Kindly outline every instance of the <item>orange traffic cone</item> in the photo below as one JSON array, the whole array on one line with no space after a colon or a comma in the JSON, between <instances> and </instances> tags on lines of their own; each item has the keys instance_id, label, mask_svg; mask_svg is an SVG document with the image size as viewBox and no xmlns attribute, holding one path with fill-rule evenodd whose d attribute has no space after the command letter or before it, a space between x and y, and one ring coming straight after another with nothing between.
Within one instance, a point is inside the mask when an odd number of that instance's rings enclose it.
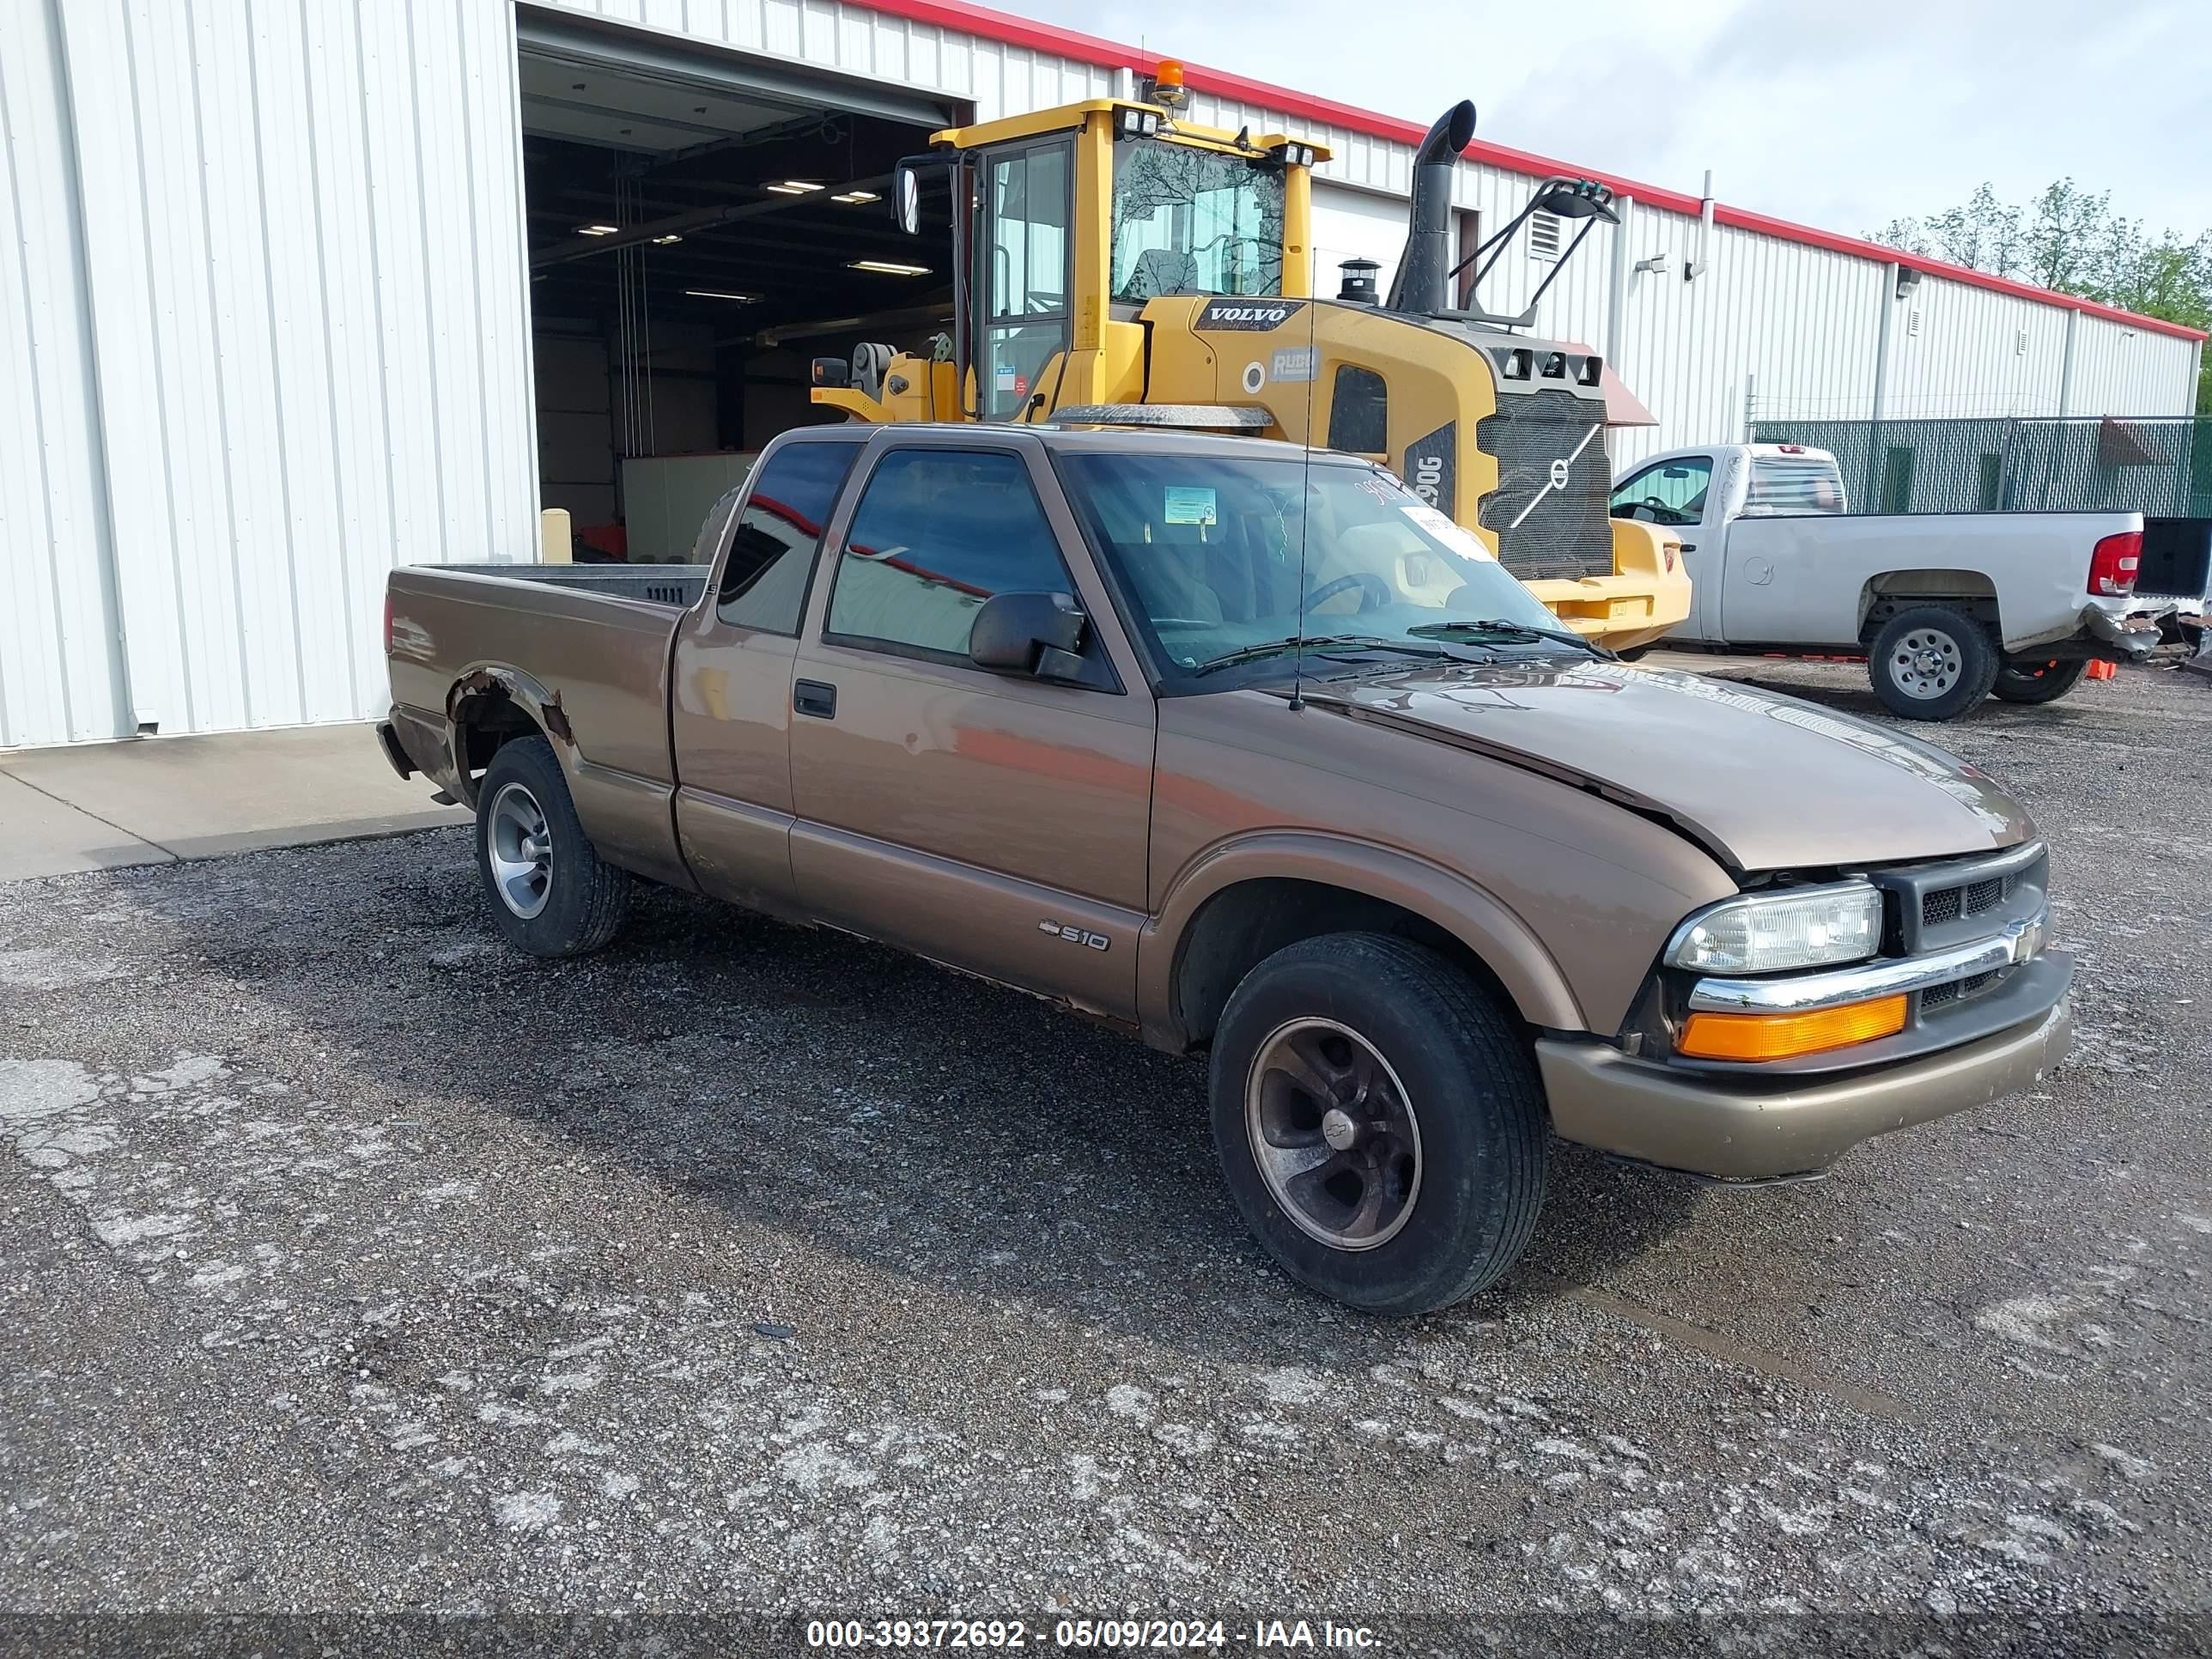
<instances>
[{"instance_id":1,"label":"orange traffic cone","mask_svg":"<svg viewBox=\"0 0 2212 1659\"><path fill-rule=\"evenodd\" d=\"M2110 680L2116 678L2117 665L2108 660L2096 659L2088 663L2085 678L2091 680Z\"/></svg>"}]
</instances>

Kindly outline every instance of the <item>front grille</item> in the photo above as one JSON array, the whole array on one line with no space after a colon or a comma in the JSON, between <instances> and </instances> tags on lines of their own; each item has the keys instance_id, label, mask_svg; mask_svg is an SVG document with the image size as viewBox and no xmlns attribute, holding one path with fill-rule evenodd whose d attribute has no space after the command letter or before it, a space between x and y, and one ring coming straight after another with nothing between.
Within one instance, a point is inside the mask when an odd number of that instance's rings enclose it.
<instances>
[{"instance_id":1,"label":"front grille","mask_svg":"<svg viewBox=\"0 0 2212 1659\"><path fill-rule=\"evenodd\" d=\"M2019 872L1925 891L1922 896L1921 912L1923 927L1933 927L1966 917L1980 915L1999 908L2014 895L2021 878Z\"/></svg>"},{"instance_id":2,"label":"front grille","mask_svg":"<svg viewBox=\"0 0 2212 1659\"><path fill-rule=\"evenodd\" d=\"M1888 896L1883 951L1892 956L1910 956L1943 950L1997 935L2010 925L2031 921L2045 911L2048 864L2040 845L1978 857L1948 860L1872 872L1868 878Z\"/></svg>"},{"instance_id":3,"label":"front grille","mask_svg":"<svg viewBox=\"0 0 2212 1659\"><path fill-rule=\"evenodd\" d=\"M1499 537L1501 563L1523 580L1609 575L1614 568L1609 506L1608 459L1603 431L1604 405L1599 398L1584 399L1563 388L1499 396L1497 410L1477 423L1477 447L1497 460L1498 485L1481 503L1479 520ZM1553 464L1571 458L1563 487L1552 489Z\"/></svg>"},{"instance_id":4,"label":"front grille","mask_svg":"<svg viewBox=\"0 0 2212 1659\"><path fill-rule=\"evenodd\" d=\"M1929 988L1920 994L1920 1008L1923 1013L1942 1006L1972 997L1995 983L2001 977L2001 970L1992 970Z\"/></svg>"}]
</instances>

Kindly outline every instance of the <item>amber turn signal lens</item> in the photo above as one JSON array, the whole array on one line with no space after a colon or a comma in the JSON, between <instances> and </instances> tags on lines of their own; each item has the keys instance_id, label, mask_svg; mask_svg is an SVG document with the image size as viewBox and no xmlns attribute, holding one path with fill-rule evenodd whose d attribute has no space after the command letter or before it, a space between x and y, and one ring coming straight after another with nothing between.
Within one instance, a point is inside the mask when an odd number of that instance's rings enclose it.
<instances>
[{"instance_id":1,"label":"amber turn signal lens","mask_svg":"<svg viewBox=\"0 0 2212 1659\"><path fill-rule=\"evenodd\" d=\"M1735 1060L1766 1060L1826 1051L1893 1035L1904 1029L1907 997L1899 994L1815 1012L1777 1014L1692 1013L1677 1041L1679 1052L1692 1058Z\"/></svg>"}]
</instances>

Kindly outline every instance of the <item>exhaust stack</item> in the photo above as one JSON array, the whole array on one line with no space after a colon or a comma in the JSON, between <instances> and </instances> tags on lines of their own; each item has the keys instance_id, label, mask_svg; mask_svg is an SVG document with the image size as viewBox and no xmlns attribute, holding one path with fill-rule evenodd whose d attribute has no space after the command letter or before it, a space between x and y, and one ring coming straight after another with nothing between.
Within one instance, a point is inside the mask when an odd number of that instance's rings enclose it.
<instances>
[{"instance_id":1,"label":"exhaust stack","mask_svg":"<svg viewBox=\"0 0 2212 1659\"><path fill-rule=\"evenodd\" d=\"M1463 100L1439 118L1428 131L1414 155L1408 237L1386 306L1389 310L1425 316L1449 309L1449 272L1452 263L1449 237L1453 179L1456 161L1474 135L1478 113L1473 102Z\"/></svg>"}]
</instances>

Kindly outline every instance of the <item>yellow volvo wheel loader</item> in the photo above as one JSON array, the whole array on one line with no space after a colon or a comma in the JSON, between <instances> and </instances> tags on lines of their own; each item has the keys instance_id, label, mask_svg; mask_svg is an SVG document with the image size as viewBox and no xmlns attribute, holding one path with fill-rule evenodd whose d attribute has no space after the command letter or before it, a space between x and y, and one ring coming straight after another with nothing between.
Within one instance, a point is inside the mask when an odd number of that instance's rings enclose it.
<instances>
[{"instance_id":1,"label":"yellow volvo wheel loader","mask_svg":"<svg viewBox=\"0 0 2212 1659\"><path fill-rule=\"evenodd\" d=\"M1528 336L1535 303L1511 318L1446 303L1454 276L1474 264L1475 285L1537 208L1590 224L1612 216L1604 188L1585 180L1547 179L1516 218L1455 268L1448 251L1452 173L1476 119L1467 102L1439 118L1416 154L1409 238L1389 296L1377 295L1372 261L1347 261L1334 299L1311 295L1310 167L1328 152L1301 138L1206 128L1181 118L1181 67L1166 62L1142 100L1096 100L933 135L932 151L899 164L891 203L903 229L919 232L922 179L942 173L952 200L953 328L923 357L875 345L814 362L812 399L863 421L965 421L1170 426L1281 438L1371 456L1487 545L1569 628L1617 650L1644 646L1687 616L1691 590L1673 538L1650 525L1608 517L1607 370L1595 352Z\"/></svg>"}]
</instances>

